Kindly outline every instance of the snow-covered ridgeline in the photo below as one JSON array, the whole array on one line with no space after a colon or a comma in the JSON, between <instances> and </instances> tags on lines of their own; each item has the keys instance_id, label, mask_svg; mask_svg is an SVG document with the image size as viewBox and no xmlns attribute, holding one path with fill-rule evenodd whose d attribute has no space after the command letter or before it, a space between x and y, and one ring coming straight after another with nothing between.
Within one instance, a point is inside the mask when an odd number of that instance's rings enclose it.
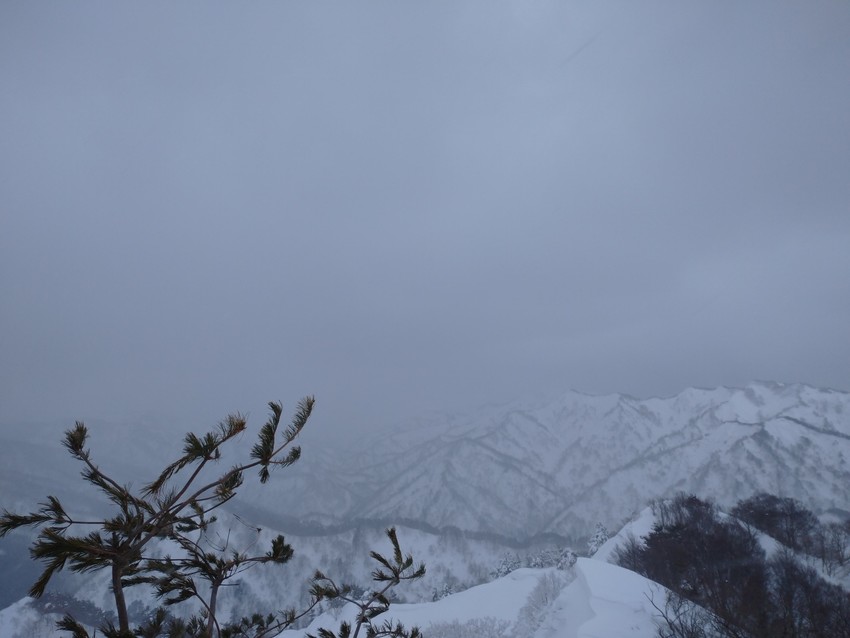
<instances>
[{"instance_id":1,"label":"snow-covered ridgeline","mask_svg":"<svg viewBox=\"0 0 850 638\"><path fill-rule=\"evenodd\" d=\"M521 539L548 532L572 538L589 534L598 520L614 528L651 500L686 490L728 505L761 491L797 498L815 510L850 509L845 486L850 482L850 394L798 384L754 383L744 388L689 389L671 398L636 399L625 395L593 396L572 392L548 401L510 403L465 416L436 417L410 427L391 430L364 443L362 448L339 453L327 448L313 458L305 448L305 462L295 467L279 498L284 510L301 518L337 523L359 519L390 521L406 520L439 529L451 527Z\"/></svg>"}]
</instances>

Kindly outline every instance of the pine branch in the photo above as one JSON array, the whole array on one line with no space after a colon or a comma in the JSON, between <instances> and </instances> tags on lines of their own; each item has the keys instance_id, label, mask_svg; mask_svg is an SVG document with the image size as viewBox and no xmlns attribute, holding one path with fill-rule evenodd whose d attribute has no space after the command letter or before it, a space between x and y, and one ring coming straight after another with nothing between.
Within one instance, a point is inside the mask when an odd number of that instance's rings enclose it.
<instances>
[{"instance_id":1,"label":"pine branch","mask_svg":"<svg viewBox=\"0 0 850 638\"><path fill-rule=\"evenodd\" d=\"M42 531L30 550L32 558L46 563L45 569L30 590L29 595L35 598L42 596L49 581L55 573L64 569L67 563L70 563L70 570L77 572L87 572L101 569L109 565L116 555L115 549L110 547L102 538L98 532L93 532L84 537L66 536L51 527Z\"/></svg>"},{"instance_id":2,"label":"pine branch","mask_svg":"<svg viewBox=\"0 0 850 638\"><path fill-rule=\"evenodd\" d=\"M315 402L314 396L309 396L299 401L296 412L289 427L287 428L285 438L285 444L287 445L293 441L298 435L306 424L312 412Z\"/></svg>"},{"instance_id":3,"label":"pine branch","mask_svg":"<svg viewBox=\"0 0 850 638\"><path fill-rule=\"evenodd\" d=\"M192 484L204 465L209 461L220 459L220 447L226 442L244 431L248 427L245 417L238 413L233 413L217 425L217 432L208 432L201 437L191 432L187 433L184 438L183 456L166 467L157 479L143 488L144 492L150 495L159 493L169 480L187 466L200 460L199 466L186 483L186 487ZM181 490L174 499L180 498L185 490Z\"/></svg>"},{"instance_id":4,"label":"pine branch","mask_svg":"<svg viewBox=\"0 0 850 638\"><path fill-rule=\"evenodd\" d=\"M283 564L292 558L294 552L292 546L286 543L283 535L279 535L273 539L271 551L266 554L268 561Z\"/></svg>"},{"instance_id":5,"label":"pine branch","mask_svg":"<svg viewBox=\"0 0 850 638\"><path fill-rule=\"evenodd\" d=\"M85 448L85 443L88 436L88 430L82 421L76 421L74 429L70 429L65 432L65 438L62 445L76 458L82 460L82 456L87 456L88 452Z\"/></svg>"},{"instance_id":6,"label":"pine branch","mask_svg":"<svg viewBox=\"0 0 850 638\"><path fill-rule=\"evenodd\" d=\"M167 614L163 608L158 608L153 616L146 622L136 629L135 632L138 638L160 638L167 630L166 626ZM172 626L176 623L172 622ZM171 634L176 636L178 634Z\"/></svg>"},{"instance_id":7,"label":"pine branch","mask_svg":"<svg viewBox=\"0 0 850 638\"><path fill-rule=\"evenodd\" d=\"M402 623L398 621L393 625L388 619L382 625L375 627L370 625L367 631L367 638L378 638L388 636L395 638L422 638L421 632L417 626L413 626L409 631L404 627Z\"/></svg>"},{"instance_id":8,"label":"pine branch","mask_svg":"<svg viewBox=\"0 0 850 638\"><path fill-rule=\"evenodd\" d=\"M402 554L397 536L395 527L391 527L385 531L393 547L394 554L394 558L397 565L402 564Z\"/></svg>"},{"instance_id":9,"label":"pine branch","mask_svg":"<svg viewBox=\"0 0 850 638\"><path fill-rule=\"evenodd\" d=\"M82 474L85 480L93 484L106 493L109 498L120 505L123 499L130 501L135 500L126 487L122 486L101 471L90 459L90 452L84 447L88 436L88 431L83 422L77 421L74 428L66 431L63 445L68 449L72 456L85 464Z\"/></svg>"},{"instance_id":10,"label":"pine branch","mask_svg":"<svg viewBox=\"0 0 850 638\"><path fill-rule=\"evenodd\" d=\"M282 412L282 404L278 402L269 402L269 406L271 413L268 420L261 428L258 441L252 448L250 456L260 462L260 477L261 483L265 483L269 477L269 472L268 467L274 453L276 435Z\"/></svg>"},{"instance_id":11,"label":"pine branch","mask_svg":"<svg viewBox=\"0 0 850 638\"><path fill-rule=\"evenodd\" d=\"M90 636L83 626L79 623L69 614L65 614L65 616L60 620L55 623L58 630L70 632L71 634L71 638L91 638Z\"/></svg>"},{"instance_id":12,"label":"pine branch","mask_svg":"<svg viewBox=\"0 0 850 638\"><path fill-rule=\"evenodd\" d=\"M0 515L0 538L4 537L10 532L21 527L28 526L36 526L52 520L52 516L39 514L19 515L4 509L2 515Z\"/></svg>"},{"instance_id":13,"label":"pine branch","mask_svg":"<svg viewBox=\"0 0 850 638\"><path fill-rule=\"evenodd\" d=\"M0 519L0 539L16 528L26 526L36 526L50 522L55 529L65 529L74 523L65 511L59 500L53 496L47 496L47 503L40 503L39 511L25 515L18 515L4 509Z\"/></svg>"},{"instance_id":14,"label":"pine branch","mask_svg":"<svg viewBox=\"0 0 850 638\"><path fill-rule=\"evenodd\" d=\"M197 489L184 500L175 502L169 510L173 515L185 508L191 502L199 502L205 500L205 494L216 491L222 483L231 479L234 475L243 473L247 470L263 465L263 459L258 459L235 467L222 477ZM303 428L311 412L315 401L313 397L308 397L299 402L299 407L292 424L288 429L283 442L271 453L271 458L275 457L288 447ZM294 463L300 456L300 448L292 448L285 459L273 460L268 463L284 466ZM197 471L190 480L179 493L177 499L181 498L187 491L197 474ZM149 538L144 538L145 544Z\"/></svg>"}]
</instances>

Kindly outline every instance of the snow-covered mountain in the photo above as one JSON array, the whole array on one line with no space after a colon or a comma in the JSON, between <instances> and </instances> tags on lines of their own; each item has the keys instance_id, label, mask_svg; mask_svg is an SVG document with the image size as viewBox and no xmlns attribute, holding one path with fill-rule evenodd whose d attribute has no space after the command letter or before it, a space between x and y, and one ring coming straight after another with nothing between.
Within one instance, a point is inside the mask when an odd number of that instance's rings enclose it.
<instances>
[{"instance_id":1,"label":"snow-covered mountain","mask_svg":"<svg viewBox=\"0 0 850 638\"><path fill-rule=\"evenodd\" d=\"M742 388L689 389L671 398L638 399L623 395L590 396L573 391L550 401L518 402L483 410L470 415L438 417L386 432L362 443L360 449L304 451L304 459L268 493L249 494L258 507L272 500L276 508L300 519L340 523L360 519L407 523L435 529L453 528L520 539L548 533L574 538L589 534L598 520L614 528L650 500L686 491L729 505L760 490L797 498L815 510L850 509L850 393L795 384L755 383Z\"/></svg>"},{"instance_id":2,"label":"snow-covered mountain","mask_svg":"<svg viewBox=\"0 0 850 638\"><path fill-rule=\"evenodd\" d=\"M571 391L553 400L516 402L463 415L433 417L390 430L342 450L310 440L299 463L282 471L258 490L247 482L239 496L243 517L264 527L265 536L280 529L297 549L292 577L302 579L318 566L360 582L368 577L367 552L381 535L381 525L398 524L405 546L430 567L428 577L409 592L412 600L429 600L430 593L449 583L459 589L485 581L504 553L515 549L504 543L545 535L531 552L549 545L562 548L565 543L547 534L575 539L589 534L598 520L616 530L651 500L684 491L711 498L726 506L759 491L795 497L813 511L850 510L850 397L849 393L797 384L755 383L743 388L689 389L674 397L641 400L622 395L591 396ZM54 427L40 430L0 429L0 506L24 511L48 495L90 498L65 455ZM244 597L267 605L298 604L298 600L266 600L267 592L300 591L302 582L273 583L258 573L242 587ZM141 477L145 458L157 469L172 433L158 432L145 438L150 454L135 454L125 470ZM24 536L5 538L0 549L0 561L7 569L29 563L24 555ZM108 606L105 584L66 582L64 591L81 599ZM577 598L584 611L600 568L581 564ZM104 441L93 434L93 447L99 444L105 459L126 440ZM16 580L29 585L32 573Z\"/></svg>"},{"instance_id":3,"label":"snow-covered mountain","mask_svg":"<svg viewBox=\"0 0 850 638\"><path fill-rule=\"evenodd\" d=\"M619 536L610 540L593 559L579 558L575 565L563 570L552 568L520 568L492 581L454 593L434 602L394 603L385 617L409 626L420 626L430 638L453 638L460 636L483 638L587 638L594 636L605 638L653 638L656 634L657 614L650 604L652 599L663 599L665 588L639 575L609 563L611 549L623 539ZM62 613L45 613L34 605L31 599L25 598L0 611L0 636L7 638L45 638L55 635L55 623ZM352 604L344 607L327 609L304 629L284 631L280 638L302 638L308 631L315 635L319 628L336 629L343 620L353 621L357 610ZM279 589L281 582L269 582L263 574L252 574L245 582L254 591ZM629 532L639 531L647 526L645 517L627 528ZM405 539L419 540L415 531L405 530ZM250 596L242 595L239 600L257 603ZM449 548L447 554L455 557L455 552Z\"/></svg>"},{"instance_id":4,"label":"snow-covered mountain","mask_svg":"<svg viewBox=\"0 0 850 638\"><path fill-rule=\"evenodd\" d=\"M656 638L659 618L650 601L662 599L666 590L661 586L635 573L601 560L581 558L569 572L561 573L551 569L519 569L499 579L431 603L394 605L386 615L408 626L418 625L430 638L452 638L459 636L484 638ZM335 629L341 620L353 621L356 610L352 605L334 615L326 614L316 619L306 630L314 634L322 627ZM279 638L303 638L305 630L283 632Z\"/></svg>"},{"instance_id":5,"label":"snow-covered mountain","mask_svg":"<svg viewBox=\"0 0 850 638\"><path fill-rule=\"evenodd\" d=\"M795 497L814 510L850 509L850 393L798 384L754 383L742 388L688 389L673 397L640 399L618 394L593 396L572 391L550 400L520 401L485 408L463 415L440 415L407 423L339 449L314 437L303 448L303 459L261 487L245 484L238 500L244 514L263 525L292 532L309 532L318 526L348 529L363 521L380 525L403 524L433 531L452 529L523 540L542 534L554 534L573 540L588 535L599 521L614 529L651 500L685 490L727 506L758 491ZM89 491L81 481L69 480L78 471L59 443L64 425L27 430L0 428L0 485L4 508L26 509L49 493L68 494L70 500L86 497ZM163 451L176 449L181 435L144 426L145 437L136 436L140 429L92 428L92 446L97 457L110 467L110 450L132 448L140 452L127 457L131 466L149 458L150 469L133 468L129 481L145 478L172 458Z\"/></svg>"},{"instance_id":6,"label":"snow-covered mountain","mask_svg":"<svg viewBox=\"0 0 850 638\"><path fill-rule=\"evenodd\" d=\"M429 638L622 638L655 638L659 626L664 626L663 612L668 592L662 585L616 565L616 550L634 539L646 538L658 520L652 508L646 508L592 555L564 568L520 568L488 582L453 593L433 602L393 603L388 612L377 619L419 626ZM30 599L23 599L0 611L0 636L7 638L46 638L55 635L54 623L61 615L61 610L41 609ZM327 607L304 628L282 632L279 638L301 638L308 632L315 635L320 628L336 629L342 621L353 622L357 612L355 605ZM258 603L257 593L281 590L282 581L269 580L269 574L252 572L241 584L249 588L237 596L235 603L249 606ZM822 577L847 587L848 567L842 568L840 577L819 570L820 564L814 557L796 553L796 559L820 572ZM768 557L792 551L762 532L753 531ZM423 550L429 534L404 529L405 540L411 540L417 554ZM451 565L468 552L458 553L458 547L442 544L439 554ZM314 540L299 539L298 545L306 544L305 553L313 559L318 555ZM688 603L689 610L705 614L692 616L700 622L708 622L711 614L694 604Z\"/></svg>"}]
</instances>

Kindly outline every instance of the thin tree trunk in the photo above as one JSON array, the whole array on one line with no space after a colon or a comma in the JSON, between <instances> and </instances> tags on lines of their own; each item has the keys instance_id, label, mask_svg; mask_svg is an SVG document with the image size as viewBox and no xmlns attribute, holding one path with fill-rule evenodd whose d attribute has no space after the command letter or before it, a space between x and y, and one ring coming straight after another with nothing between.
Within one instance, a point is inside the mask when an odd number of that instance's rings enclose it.
<instances>
[{"instance_id":1,"label":"thin tree trunk","mask_svg":"<svg viewBox=\"0 0 850 638\"><path fill-rule=\"evenodd\" d=\"M112 586L118 619L119 629L122 635L132 636L130 629L125 597L121 580L123 569L117 564L113 563L112 568Z\"/></svg>"},{"instance_id":2,"label":"thin tree trunk","mask_svg":"<svg viewBox=\"0 0 850 638\"><path fill-rule=\"evenodd\" d=\"M220 584L218 583L211 583L211 589L209 606L208 610L209 614L207 626L206 638L213 638L213 630L216 623L216 612L217 596Z\"/></svg>"}]
</instances>

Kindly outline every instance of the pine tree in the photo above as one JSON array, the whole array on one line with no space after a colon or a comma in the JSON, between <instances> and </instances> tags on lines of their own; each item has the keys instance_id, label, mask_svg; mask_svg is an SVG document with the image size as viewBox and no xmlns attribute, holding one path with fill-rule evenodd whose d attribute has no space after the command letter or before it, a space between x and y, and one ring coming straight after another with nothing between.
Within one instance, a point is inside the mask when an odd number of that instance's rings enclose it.
<instances>
[{"instance_id":1,"label":"pine tree","mask_svg":"<svg viewBox=\"0 0 850 638\"><path fill-rule=\"evenodd\" d=\"M270 416L260 431L249 460L210 476L222 456L222 447L247 429L246 419L238 413L229 416L213 431L200 436L190 432L185 436L181 455L138 492L108 476L93 460L87 446L88 430L81 421L64 433L64 448L83 465L82 478L109 499L113 512L110 517L83 521L69 514L58 498L49 495L36 511L23 516L4 510L0 516L0 538L16 528L29 526L41 529L30 549L31 556L44 564L44 569L28 593L36 599L42 596L53 576L64 569L82 573L108 571L118 627L108 623L99 630L107 638L157 638L164 635L170 638L265 638L279 633L307 614L323 599L334 596L321 579L315 583L308 608L300 612L289 610L268 616L252 615L229 625L220 624L216 615L219 592L227 580L253 566L266 563L283 565L293 556L293 549L279 534L265 553L249 553L209 543L207 533L216 518L211 513L235 497L247 471L258 470L260 483L267 483L273 469L290 465L300 459L300 448L294 443L310 417L315 401L309 396L299 403L288 427L278 432L283 409L281 403L269 402ZM163 606L142 626L131 628L124 589L144 583L149 584L166 607L193 598L202 610L186 620L171 617ZM424 565L411 572L406 557L394 563L373 552L373 557L390 570L374 572L396 583L424 575ZM176 557L155 557L151 550L154 539L171 539L182 550ZM90 638L86 629L69 614L56 624L75 638ZM364 615L369 621L390 605L381 595L365 604ZM418 634L395 625L389 633L398 637ZM394 529L391 536L397 556L401 556Z\"/></svg>"}]
</instances>

